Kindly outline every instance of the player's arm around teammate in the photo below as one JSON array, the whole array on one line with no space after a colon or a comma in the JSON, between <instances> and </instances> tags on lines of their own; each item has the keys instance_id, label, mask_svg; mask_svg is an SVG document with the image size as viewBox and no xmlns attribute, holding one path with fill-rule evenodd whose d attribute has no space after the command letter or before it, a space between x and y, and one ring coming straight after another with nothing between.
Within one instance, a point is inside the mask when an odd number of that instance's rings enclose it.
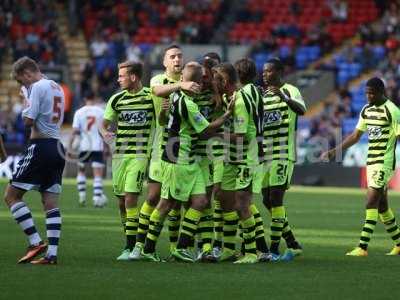
<instances>
[{"instance_id":1,"label":"player's arm around teammate","mask_svg":"<svg viewBox=\"0 0 400 300\"><path fill-rule=\"evenodd\" d=\"M225 124L230 128L224 133L226 134L230 149L228 161L224 166L221 188L221 205L223 212L223 219L224 223L223 228L224 249L220 257L221 261L230 259L235 257L236 234L239 223L238 210L242 221L241 224L244 230L244 238L246 242L246 250L245 259L239 262L257 262L254 234L255 224L249 209L250 202L248 197L243 197L236 192L242 190L251 189L254 169L247 165L247 157L251 147L248 132L247 127L250 123L250 118L245 107L241 92L237 90L237 73L233 65L228 63L223 63L214 67L214 78L218 90L224 95L224 99L235 98L232 117L229 124ZM238 207L238 200L239 196L241 204ZM248 162L251 164L256 162Z\"/></svg>"},{"instance_id":2,"label":"player's arm around teammate","mask_svg":"<svg viewBox=\"0 0 400 300\"><path fill-rule=\"evenodd\" d=\"M368 103L361 111L358 123L354 132L335 148L324 153L320 156L324 160L331 158L356 143L364 132L368 132L367 182L368 187L367 192L365 222L360 236L359 245L346 254L350 256L367 256L368 245L379 217L384 224L395 245L388 255L400 255L400 232L395 219L394 214L388 203L387 190L389 181L393 174L395 166L395 146L400 133L400 111L390 100L386 98L384 84L382 80L378 78L371 78L366 85L366 96Z\"/></svg>"},{"instance_id":3,"label":"player's arm around teammate","mask_svg":"<svg viewBox=\"0 0 400 300\"><path fill-rule=\"evenodd\" d=\"M157 97L154 98L155 104L155 111L157 120L156 125L153 146L153 150L151 154L148 176L147 198L141 208L140 213L137 246L132 253L131 258L136 259L140 258L141 247L143 246L146 235L148 231L150 216L160 199L162 175L161 157L165 144L166 129L162 124L165 120L161 119L161 124L159 120L161 112L162 101L173 91L180 85L181 74L183 65L183 54L181 48L177 45L171 45L164 50L163 64L166 71L151 78L150 85L153 94ZM181 215L181 210L178 206L169 212L168 223L170 246L171 252L176 246L180 225Z\"/></svg>"},{"instance_id":4,"label":"player's arm around teammate","mask_svg":"<svg viewBox=\"0 0 400 300\"><path fill-rule=\"evenodd\" d=\"M198 164L194 159L194 143L197 138L197 134L204 132L214 132L228 118L231 112L227 112L221 117L210 124L199 111L198 107L193 101L192 95L181 92L171 95L171 106L169 115L168 130L169 134L167 144L163 153L163 177L161 193L161 199L156 208L151 215L150 220L150 228L146 238L146 242L142 254L148 260L155 261L159 261L159 258L155 251L156 244L163 225L163 221L170 210L178 203L186 202L190 199L190 206L185 215L177 247L172 254L179 259L186 261L193 261L193 257L187 249L195 232L203 210L207 204L207 199L205 195L205 183ZM193 62L186 64L183 73L183 81L201 82L202 72L201 67L198 63Z\"/></svg>"}]
</instances>

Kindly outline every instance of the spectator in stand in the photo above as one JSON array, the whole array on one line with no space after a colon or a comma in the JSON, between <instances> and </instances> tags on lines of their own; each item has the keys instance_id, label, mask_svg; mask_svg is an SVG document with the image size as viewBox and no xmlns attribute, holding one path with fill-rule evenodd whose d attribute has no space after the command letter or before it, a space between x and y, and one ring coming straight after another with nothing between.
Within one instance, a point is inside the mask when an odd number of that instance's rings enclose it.
<instances>
[{"instance_id":1,"label":"spectator in stand","mask_svg":"<svg viewBox=\"0 0 400 300\"><path fill-rule=\"evenodd\" d=\"M194 22L189 22L191 23L187 23L181 30L179 39L181 43L193 43L197 40L199 33L199 25Z\"/></svg>"},{"instance_id":2,"label":"spectator in stand","mask_svg":"<svg viewBox=\"0 0 400 300\"><path fill-rule=\"evenodd\" d=\"M108 44L108 47L110 56L114 57L118 63L119 62L124 61L126 56L126 50L124 34L122 32L118 31L111 34L110 40Z\"/></svg>"},{"instance_id":3,"label":"spectator in stand","mask_svg":"<svg viewBox=\"0 0 400 300\"><path fill-rule=\"evenodd\" d=\"M322 19L319 23L314 25L307 31L306 36L306 44L310 45L311 46L318 46L322 49L321 50L322 53L326 53L332 50L333 44L332 37L328 34L327 29L327 23L323 20Z\"/></svg>"},{"instance_id":4,"label":"spectator in stand","mask_svg":"<svg viewBox=\"0 0 400 300\"><path fill-rule=\"evenodd\" d=\"M118 88L116 75L110 67L106 67L101 74L98 75L98 91L100 98L105 99L109 99L115 90L119 89Z\"/></svg>"},{"instance_id":5,"label":"spectator in stand","mask_svg":"<svg viewBox=\"0 0 400 300\"><path fill-rule=\"evenodd\" d=\"M90 90L92 85L92 81L94 76L94 66L92 61L87 61L81 65L81 72L80 91L83 91Z\"/></svg>"},{"instance_id":6,"label":"spectator in stand","mask_svg":"<svg viewBox=\"0 0 400 300\"><path fill-rule=\"evenodd\" d=\"M291 18L288 22L279 24L276 26L272 32L272 34L278 37L284 38L287 37L292 37L296 39L300 39L302 34L300 28L298 27L294 18Z\"/></svg>"},{"instance_id":7,"label":"spectator in stand","mask_svg":"<svg viewBox=\"0 0 400 300\"><path fill-rule=\"evenodd\" d=\"M311 121L310 128L310 138L308 141L309 144L314 145L319 145L325 147L327 146L330 147L335 144L336 130L332 125L327 117L322 115L322 116L316 118Z\"/></svg>"},{"instance_id":8,"label":"spectator in stand","mask_svg":"<svg viewBox=\"0 0 400 300\"><path fill-rule=\"evenodd\" d=\"M293 0L290 4L289 8L289 12L294 16L297 17L301 15L302 13L302 7L300 3L296 0Z\"/></svg>"},{"instance_id":9,"label":"spectator in stand","mask_svg":"<svg viewBox=\"0 0 400 300\"><path fill-rule=\"evenodd\" d=\"M40 62L41 65L49 66L59 64L65 62L65 47L60 39L56 24L56 16L53 2L45 0L34 1L27 1L17 0L12 3L12 7L7 6L9 1L2 1L2 8L6 12L6 26L9 29L1 35L11 37L11 45L13 49L13 54L15 60L25 55L31 57Z\"/></svg>"},{"instance_id":10,"label":"spectator in stand","mask_svg":"<svg viewBox=\"0 0 400 300\"><path fill-rule=\"evenodd\" d=\"M348 17L348 9L347 2L343 0L328 0L327 3L329 8L330 8L332 16L332 21L341 22L346 22Z\"/></svg>"},{"instance_id":11,"label":"spectator in stand","mask_svg":"<svg viewBox=\"0 0 400 300\"><path fill-rule=\"evenodd\" d=\"M166 26L171 27L175 26L177 22L181 20L181 19L184 14L184 8L180 2L181 1L174 0L176 1L171 1L171 2L168 6L166 14Z\"/></svg>"},{"instance_id":12,"label":"spectator in stand","mask_svg":"<svg viewBox=\"0 0 400 300\"><path fill-rule=\"evenodd\" d=\"M250 56L252 56L257 53L264 52L273 52L277 50L278 48L276 37L271 35L265 39L255 42L252 46L250 50Z\"/></svg>"},{"instance_id":13,"label":"spectator in stand","mask_svg":"<svg viewBox=\"0 0 400 300\"><path fill-rule=\"evenodd\" d=\"M385 31L390 34L395 33L399 34L400 32L400 28L399 24L400 20L399 11L399 5L395 2L391 2L389 8L384 14L382 21L383 24L385 28Z\"/></svg>"},{"instance_id":14,"label":"spectator in stand","mask_svg":"<svg viewBox=\"0 0 400 300\"><path fill-rule=\"evenodd\" d=\"M132 41L131 43L128 43L128 45L126 48L126 57L128 61L137 62L143 61L142 60L142 53L140 48Z\"/></svg>"},{"instance_id":15,"label":"spectator in stand","mask_svg":"<svg viewBox=\"0 0 400 300\"><path fill-rule=\"evenodd\" d=\"M96 59L101 58L105 56L108 50L108 45L104 39L100 34L96 34L90 44L90 49L92 57Z\"/></svg>"}]
</instances>

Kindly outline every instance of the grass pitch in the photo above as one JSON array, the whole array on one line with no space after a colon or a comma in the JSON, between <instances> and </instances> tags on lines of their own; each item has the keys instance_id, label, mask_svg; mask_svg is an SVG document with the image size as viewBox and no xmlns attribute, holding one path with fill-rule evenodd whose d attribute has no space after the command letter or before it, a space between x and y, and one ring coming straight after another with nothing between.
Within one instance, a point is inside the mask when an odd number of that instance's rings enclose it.
<instances>
[{"instance_id":1,"label":"grass pitch","mask_svg":"<svg viewBox=\"0 0 400 300\"><path fill-rule=\"evenodd\" d=\"M355 189L293 187L287 194L286 203L290 222L298 239L304 247L304 255L289 263L263 264L240 266L229 263L213 264L201 264L130 262L122 263L115 260L124 243L117 206L112 196L110 185L105 188L110 201L105 209L94 209L90 203L85 209L77 206L77 191L72 180L64 185L61 202L63 226L58 266L47 266L16 265L16 261L24 252L26 240L3 202L0 207L0 299L192 299L366 299L397 299L399 288L400 257L388 257L383 254L392 249L392 242L384 230L382 224L378 225L369 248L369 258L351 258L343 255L357 244L364 216L364 191ZM44 217L38 193L30 192L25 198L34 215L38 229L45 239ZM392 192L389 196L392 207L400 221L400 194ZM167 256L167 233L163 232L159 245L160 254ZM5 181L0 181L0 192L4 191ZM262 209L267 225L270 219Z\"/></svg>"}]
</instances>

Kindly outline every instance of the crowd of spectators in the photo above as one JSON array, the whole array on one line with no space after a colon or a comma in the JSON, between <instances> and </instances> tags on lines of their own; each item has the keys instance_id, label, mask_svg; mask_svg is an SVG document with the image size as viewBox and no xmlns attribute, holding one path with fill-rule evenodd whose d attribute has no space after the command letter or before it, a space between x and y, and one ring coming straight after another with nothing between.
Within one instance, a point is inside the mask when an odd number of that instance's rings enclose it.
<instances>
[{"instance_id":1,"label":"crowd of spectators","mask_svg":"<svg viewBox=\"0 0 400 300\"><path fill-rule=\"evenodd\" d=\"M2 0L0 7L0 67L7 52L11 50L13 61L23 56L28 56L38 61L41 67L52 67L58 65L65 64L66 58L64 45L61 39L56 25L57 19L55 5L54 1L48 0ZM22 107L22 103L15 99L10 90L7 102L2 104L0 111L0 133L4 139L8 144L19 145L23 145L26 140L26 134L21 115Z\"/></svg>"},{"instance_id":2,"label":"crowd of spectators","mask_svg":"<svg viewBox=\"0 0 400 300\"><path fill-rule=\"evenodd\" d=\"M379 21L372 23L366 23L360 26L358 33L359 38L357 42L349 44L337 55L333 59L328 66L337 72L337 82L338 86L336 96L323 104L323 108L320 114L313 119L311 123L310 137L330 137L333 144L335 135L339 131L344 135L348 134L351 129L355 124L361 109L366 104L364 85L364 81L358 86L348 89L349 80L357 76L362 72L371 70L373 75L381 77L385 80L387 97L400 106L400 53L399 49L400 33L400 4L392 1L387 8L382 12ZM358 68L358 72L352 76L348 76L343 79L341 73L347 66L354 66ZM349 129L345 124L350 124Z\"/></svg>"},{"instance_id":3,"label":"crowd of spectators","mask_svg":"<svg viewBox=\"0 0 400 300\"><path fill-rule=\"evenodd\" d=\"M201 0L197 1L179 0L148 1L132 0L92 0L90 1L74 1L72 13L77 16L77 25L84 30L91 56L90 60L82 63L81 74L77 89L80 93L80 99L93 91L105 102L118 87L115 64L126 59L142 62L155 43L209 43L224 14L230 1L222 0ZM338 77L338 94L325 103L321 114L310 121L309 132L311 138L317 136L332 137L332 142L343 121L357 116L358 110L353 104L354 93L347 88L349 80L363 72L379 65L378 69L386 80L389 97L397 101L399 95L400 77L400 56L397 51L399 44L399 7L394 0L388 7L380 8L380 22L362 22L358 30L359 42L350 44L328 64L320 67L336 70ZM281 57L287 67L286 73L303 68L323 55L330 52L337 43L332 26L345 26L354 14L349 4L355 1L337 0L315 1L318 11L323 17L315 22L305 22L305 13L310 14L311 9L309 4L302 0L292 0L288 5L288 15L284 22L279 17L270 29L270 34L254 41L250 53L259 67L270 57L275 56ZM7 48L11 47L14 59L26 54L39 61L42 66L51 66L65 62L65 49L57 28L55 2L48 0L3 0L0 9L0 61ZM243 5L236 13L236 22L246 24L246 22L265 22L263 12L253 5ZM1 132L15 133L9 135L8 139L20 140L23 136L19 123L5 122L3 117L0 126ZM18 121L19 103L7 108L6 116ZM249 32L258 32L254 25ZM262 1L248 0L252 4ZM352 31L343 36L353 35ZM375 1L381 6L383 1ZM343 68L347 67L346 76Z\"/></svg>"},{"instance_id":4,"label":"crowd of spectators","mask_svg":"<svg viewBox=\"0 0 400 300\"><path fill-rule=\"evenodd\" d=\"M3 45L12 48L13 58L16 59L25 55L31 57L45 66L52 66L65 63L65 49L56 25L56 11L54 1L48 0L3 0L0 9L0 49Z\"/></svg>"},{"instance_id":5,"label":"crowd of spectators","mask_svg":"<svg viewBox=\"0 0 400 300\"><path fill-rule=\"evenodd\" d=\"M80 23L84 30L89 46L91 57L91 61L82 64L80 90L83 95L91 88L96 89L96 94L102 99L107 100L117 87L117 80L116 64L126 59L133 61L142 61L155 42L167 44L176 41L180 43L206 43L210 41L214 27L217 23L218 16L210 14L210 11L219 11L224 1L220 0L211 0L189 1L182 0L148 1L94 1L78 3L77 10L79 14ZM201 18L212 19L213 22L201 22Z\"/></svg>"},{"instance_id":6,"label":"crowd of spectators","mask_svg":"<svg viewBox=\"0 0 400 300\"><path fill-rule=\"evenodd\" d=\"M270 57L279 57L286 63L289 72L298 69L303 69L323 55L332 51L335 46L355 34L359 25L366 23L374 18L376 14L376 9L372 1L360 3L351 0L352 8L350 12L348 0L329 0L317 2L313 2L311 6L309 2L298 0L282 3L282 7L272 7L264 6L266 15L262 14L258 6L263 0L252 0L253 5L238 14L238 21L243 22L254 22L261 21L265 32L263 36L244 36L245 40L249 38L253 43L250 53L256 62L260 72L263 62ZM231 32L234 39L241 32L246 33L250 23L238 23L238 27ZM362 11L357 11L358 7L364 9L369 14L364 16ZM274 16L281 11L287 12L284 16ZM348 18L351 12L352 18ZM243 40L239 37L238 41Z\"/></svg>"}]
</instances>

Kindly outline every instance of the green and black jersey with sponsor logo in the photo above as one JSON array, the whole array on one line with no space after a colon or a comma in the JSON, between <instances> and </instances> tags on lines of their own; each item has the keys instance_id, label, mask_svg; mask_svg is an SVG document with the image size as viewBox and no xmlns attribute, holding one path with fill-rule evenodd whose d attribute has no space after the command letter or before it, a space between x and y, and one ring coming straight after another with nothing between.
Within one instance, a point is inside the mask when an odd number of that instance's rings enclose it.
<instances>
[{"instance_id":1,"label":"green and black jersey with sponsor logo","mask_svg":"<svg viewBox=\"0 0 400 300\"><path fill-rule=\"evenodd\" d=\"M127 157L150 157L152 135L155 125L155 117L154 96L151 92L150 88L144 87L136 93L130 93L127 89L113 95L108 101L104 115L104 119L116 122L117 126L115 149L113 155Z\"/></svg>"},{"instance_id":2,"label":"green and black jersey with sponsor logo","mask_svg":"<svg viewBox=\"0 0 400 300\"><path fill-rule=\"evenodd\" d=\"M262 139L262 95L256 86L252 84L247 84L237 91L235 93L235 101L232 118L233 124L231 124L231 133L242 135L242 137L236 139L236 141L230 141L229 154L228 160L230 164L241 164L251 166L259 165L262 154L262 146L259 140Z\"/></svg>"},{"instance_id":3,"label":"green and black jersey with sponsor logo","mask_svg":"<svg viewBox=\"0 0 400 300\"><path fill-rule=\"evenodd\" d=\"M264 111L263 121L264 127L264 141L263 139L264 157L264 161L281 160L285 160L296 161L296 141L297 119L297 115L288 105L285 101L278 96L267 93L263 95ZM305 108L305 104L299 90L291 84L285 83L279 89L284 93L289 93L289 97L301 105Z\"/></svg>"},{"instance_id":4,"label":"green and black jersey with sponsor logo","mask_svg":"<svg viewBox=\"0 0 400 300\"><path fill-rule=\"evenodd\" d=\"M158 117L161 111L161 106L163 98L154 96L155 109L156 117L156 124L154 138L152 148L152 155L151 153L152 160L157 160L161 158L162 152L164 148L167 136L167 132L164 126L159 125ZM178 82L178 81L171 78L166 75L166 73L162 73L155 76L151 78L150 85L151 88L154 88L155 86L171 84Z\"/></svg>"},{"instance_id":5,"label":"green and black jersey with sponsor logo","mask_svg":"<svg viewBox=\"0 0 400 300\"><path fill-rule=\"evenodd\" d=\"M395 166L395 152L397 137L400 133L400 128L399 124L400 120L400 111L394 103L387 99L386 101L379 105L369 105L364 106L360 114L358 123L356 127L360 131L368 133L368 148L367 167L373 165L381 165L394 170Z\"/></svg>"},{"instance_id":6,"label":"green and black jersey with sponsor logo","mask_svg":"<svg viewBox=\"0 0 400 300\"><path fill-rule=\"evenodd\" d=\"M193 99L198 106L200 113L205 117L208 122L212 122L214 114L215 109L214 108L215 106L213 100L213 95L212 91L208 90L196 95ZM207 158L207 147L210 139L199 139L195 146L196 155L202 158ZM212 148L212 144L210 144L209 149L211 152Z\"/></svg>"},{"instance_id":7,"label":"green and black jersey with sponsor logo","mask_svg":"<svg viewBox=\"0 0 400 300\"><path fill-rule=\"evenodd\" d=\"M193 98L181 91L171 94L170 99L170 109L168 117L168 123L166 127L168 134L165 147L162 156L163 160L171 163L182 164L191 164L195 162L195 149L198 138L198 134L205 130L208 127L209 123L205 117L200 112L198 105L195 103Z\"/></svg>"}]
</instances>

